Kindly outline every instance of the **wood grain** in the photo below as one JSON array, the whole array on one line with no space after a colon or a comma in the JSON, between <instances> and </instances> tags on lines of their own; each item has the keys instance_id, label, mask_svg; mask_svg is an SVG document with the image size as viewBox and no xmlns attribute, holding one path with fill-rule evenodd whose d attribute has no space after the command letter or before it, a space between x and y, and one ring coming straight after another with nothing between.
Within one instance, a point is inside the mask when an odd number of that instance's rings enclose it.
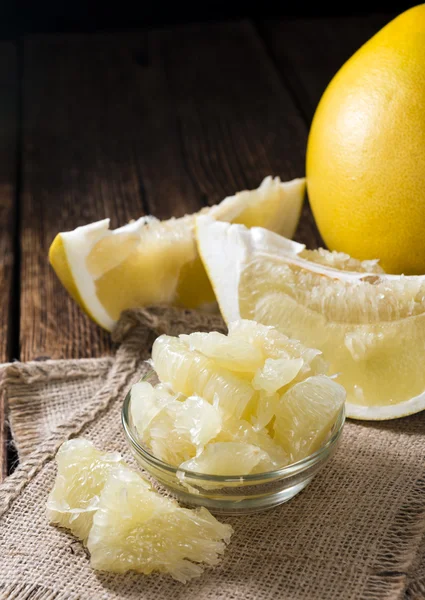
<instances>
[{"instance_id":1,"label":"wood grain","mask_svg":"<svg viewBox=\"0 0 425 600\"><path fill-rule=\"evenodd\" d=\"M193 193L184 178L180 181L178 163L175 159L177 135L173 130L164 74L145 69L138 64L136 55L145 44L134 37L95 36L42 37L28 41L25 47L24 113L24 180L22 226L22 291L21 334L22 356L26 360L42 355L54 357L81 357L98 356L111 351L109 336L89 320L66 294L47 263L48 248L57 232L107 217L111 217L111 226L115 227L145 213L152 184L161 188L160 193L174 197L177 212L199 207ZM161 181L167 164L170 176Z\"/></svg>"},{"instance_id":2,"label":"wood grain","mask_svg":"<svg viewBox=\"0 0 425 600\"><path fill-rule=\"evenodd\" d=\"M282 76L294 93L308 125L309 125L321 96L333 76L356 50L393 18L391 15L376 14L363 16L319 18L303 19L295 18L266 21L259 24L259 28Z\"/></svg>"},{"instance_id":3,"label":"wood grain","mask_svg":"<svg viewBox=\"0 0 425 600\"><path fill-rule=\"evenodd\" d=\"M16 213L15 208L17 152L17 104L18 92L17 57L16 46L12 43L0 43L0 287L2 298L0 305L0 362L5 362L17 357L16 352L17 348L18 322L13 318L19 314L19 298L15 295L13 270L15 259L14 245ZM0 482L6 473L6 460L7 454L6 445L5 408L3 399L0 393Z\"/></svg>"},{"instance_id":4,"label":"wood grain","mask_svg":"<svg viewBox=\"0 0 425 600\"><path fill-rule=\"evenodd\" d=\"M265 175L274 174L286 179L303 175L306 128L298 111L253 27L246 22L212 25L197 25L139 34L36 37L26 41L24 51L21 341L21 358L26 360L39 356L64 357L95 356L110 352L109 337L90 322L67 296L47 264L48 247L57 232L109 216L114 227L148 211L162 218L181 215L218 201L240 189L257 186Z\"/></svg>"}]
</instances>

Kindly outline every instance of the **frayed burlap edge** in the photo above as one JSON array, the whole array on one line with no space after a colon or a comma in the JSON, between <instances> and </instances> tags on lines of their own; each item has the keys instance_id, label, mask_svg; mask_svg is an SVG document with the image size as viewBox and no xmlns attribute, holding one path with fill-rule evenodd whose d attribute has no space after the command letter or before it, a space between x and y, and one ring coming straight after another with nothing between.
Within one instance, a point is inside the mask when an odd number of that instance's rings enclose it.
<instances>
[{"instance_id":1,"label":"frayed burlap edge","mask_svg":"<svg viewBox=\"0 0 425 600\"><path fill-rule=\"evenodd\" d=\"M411 600L425 600L424 572L425 566L420 560L421 546L425 540L425 470L419 476L414 486L411 490L404 503L400 508L381 543L381 547L376 557L372 572L365 582L365 587L378 590L384 580L391 580L394 587L399 589L400 597Z\"/></svg>"}]
</instances>

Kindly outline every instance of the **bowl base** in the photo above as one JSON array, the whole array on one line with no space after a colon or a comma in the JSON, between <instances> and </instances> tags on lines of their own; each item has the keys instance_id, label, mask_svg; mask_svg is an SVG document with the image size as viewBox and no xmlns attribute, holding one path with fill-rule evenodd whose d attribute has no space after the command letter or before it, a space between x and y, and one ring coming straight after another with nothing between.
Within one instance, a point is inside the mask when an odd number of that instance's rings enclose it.
<instances>
[{"instance_id":1,"label":"bowl base","mask_svg":"<svg viewBox=\"0 0 425 600\"><path fill-rule=\"evenodd\" d=\"M237 498L230 496L229 497L216 495L209 497L205 495L201 495L198 497L192 493L186 493L183 491L167 486L167 488L177 500L188 507L192 507L203 506L209 509L213 514L236 515L254 513L264 511L273 508L290 500L306 487L314 477L311 477L303 481L285 489L274 493L261 496L252 496Z\"/></svg>"}]
</instances>

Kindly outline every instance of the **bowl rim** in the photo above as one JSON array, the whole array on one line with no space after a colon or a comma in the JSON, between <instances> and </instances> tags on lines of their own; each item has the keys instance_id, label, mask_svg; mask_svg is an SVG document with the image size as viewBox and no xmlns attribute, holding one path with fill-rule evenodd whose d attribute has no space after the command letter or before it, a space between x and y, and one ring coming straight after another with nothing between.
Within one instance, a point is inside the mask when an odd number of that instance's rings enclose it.
<instances>
[{"instance_id":1,"label":"bowl rim","mask_svg":"<svg viewBox=\"0 0 425 600\"><path fill-rule=\"evenodd\" d=\"M280 479L293 476L306 470L328 456L337 443L343 431L345 420L345 402L343 405L332 428L330 436L324 445L313 453L296 462L276 470L260 473L241 475L216 475L201 473L177 467L159 459L146 447L139 442L130 423L131 388L126 395L123 404L121 414L121 422L127 439L137 454L141 455L151 466L174 475L178 479L187 479L220 483L235 483L248 482L252 484L262 483L266 480ZM146 381L148 373L141 379Z\"/></svg>"}]
</instances>

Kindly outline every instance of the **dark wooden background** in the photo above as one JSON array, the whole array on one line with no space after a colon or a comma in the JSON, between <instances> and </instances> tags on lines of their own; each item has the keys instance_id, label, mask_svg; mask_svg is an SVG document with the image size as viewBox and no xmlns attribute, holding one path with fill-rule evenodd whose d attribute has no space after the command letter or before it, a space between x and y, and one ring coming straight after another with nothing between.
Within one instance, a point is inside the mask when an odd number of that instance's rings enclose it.
<instances>
[{"instance_id":1,"label":"dark wooden background","mask_svg":"<svg viewBox=\"0 0 425 600\"><path fill-rule=\"evenodd\" d=\"M120 32L29 34L20 22L24 35L0 41L0 288L3 294L0 309L0 361L99 356L111 352L110 337L87 319L61 288L47 261L48 248L57 232L109 216L113 228L148 212L163 218L195 211L241 189L256 187L268 173L287 179L304 175L305 150L309 125L318 100L334 72L365 41L392 17L380 13L371 15L237 19ZM0 407L0 473L6 474L5 407ZM301 237L310 244L317 243L317 235L305 216Z\"/></svg>"}]
</instances>

